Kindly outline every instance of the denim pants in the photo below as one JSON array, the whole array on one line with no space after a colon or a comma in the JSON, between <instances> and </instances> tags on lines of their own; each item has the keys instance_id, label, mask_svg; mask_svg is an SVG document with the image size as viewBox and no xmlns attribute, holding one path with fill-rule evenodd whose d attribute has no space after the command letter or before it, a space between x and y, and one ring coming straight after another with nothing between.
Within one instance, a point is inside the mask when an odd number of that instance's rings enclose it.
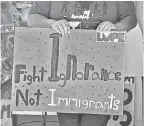
<instances>
[{"instance_id":1,"label":"denim pants","mask_svg":"<svg viewBox=\"0 0 144 126\"><path fill-rule=\"evenodd\" d=\"M106 115L98 115L94 114L96 115L90 114L79 114L63 113L57 113L59 122L60 124L60 126L106 126L108 122L108 121L110 118L110 116Z\"/></svg>"}]
</instances>

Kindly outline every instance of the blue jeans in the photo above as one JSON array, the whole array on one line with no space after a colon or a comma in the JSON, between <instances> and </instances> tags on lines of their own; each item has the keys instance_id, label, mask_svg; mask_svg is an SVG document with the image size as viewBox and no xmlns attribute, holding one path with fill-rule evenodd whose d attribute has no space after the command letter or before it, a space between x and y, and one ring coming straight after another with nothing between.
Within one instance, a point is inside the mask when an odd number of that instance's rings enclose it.
<instances>
[{"instance_id":1,"label":"blue jeans","mask_svg":"<svg viewBox=\"0 0 144 126\"><path fill-rule=\"evenodd\" d=\"M60 126L106 126L108 122L108 121L110 118L110 116L106 115L98 115L94 114L96 115L88 114L79 114L63 113L57 113L59 122L60 124Z\"/></svg>"}]
</instances>

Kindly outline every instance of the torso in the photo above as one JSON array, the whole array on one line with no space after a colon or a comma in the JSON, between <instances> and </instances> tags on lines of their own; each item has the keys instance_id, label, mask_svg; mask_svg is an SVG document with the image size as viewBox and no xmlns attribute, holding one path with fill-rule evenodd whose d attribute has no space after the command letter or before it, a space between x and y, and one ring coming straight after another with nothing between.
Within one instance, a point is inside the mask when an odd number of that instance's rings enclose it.
<instances>
[{"instance_id":1,"label":"torso","mask_svg":"<svg viewBox=\"0 0 144 126\"><path fill-rule=\"evenodd\" d=\"M67 1L61 2L54 1L51 5L50 18L57 20L63 19L64 17L68 20L81 20L91 22L98 22L109 21L113 23L116 23L117 21L117 2L113 1L79 1Z\"/></svg>"}]
</instances>

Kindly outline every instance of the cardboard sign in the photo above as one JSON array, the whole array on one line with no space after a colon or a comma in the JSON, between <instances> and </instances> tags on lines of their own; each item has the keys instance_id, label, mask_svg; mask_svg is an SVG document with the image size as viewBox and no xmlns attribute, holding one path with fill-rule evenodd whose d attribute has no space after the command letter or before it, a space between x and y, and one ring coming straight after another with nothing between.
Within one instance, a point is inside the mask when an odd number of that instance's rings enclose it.
<instances>
[{"instance_id":1,"label":"cardboard sign","mask_svg":"<svg viewBox=\"0 0 144 126\"><path fill-rule=\"evenodd\" d=\"M123 115L121 116L117 116L119 115L112 116L111 120L110 118L108 125L107 123L107 126L133 126L134 124L134 101L135 97L134 99L135 95L135 76L126 76L124 80L125 83L124 88L124 94L125 92L124 99L124 108Z\"/></svg>"},{"instance_id":2,"label":"cardboard sign","mask_svg":"<svg viewBox=\"0 0 144 126\"><path fill-rule=\"evenodd\" d=\"M71 33L66 35L62 37L60 34L56 33L52 29L32 28L33 29L25 28L17 28L15 34L15 41L13 81L12 100L12 110L19 111L42 111L72 113L83 113L117 115L121 115L123 112L123 95L124 85L123 81L124 63L124 43L120 42L117 43L113 42L104 42L106 43L96 41L96 32L91 30L71 30Z\"/></svg>"},{"instance_id":3,"label":"cardboard sign","mask_svg":"<svg viewBox=\"0 0 144 126\"><path fill-rule=\"evenodd\" d=\"M10 108L10 100L1 100L1 126L12 126L12 122Z\"/></svg>"}]
</instances>

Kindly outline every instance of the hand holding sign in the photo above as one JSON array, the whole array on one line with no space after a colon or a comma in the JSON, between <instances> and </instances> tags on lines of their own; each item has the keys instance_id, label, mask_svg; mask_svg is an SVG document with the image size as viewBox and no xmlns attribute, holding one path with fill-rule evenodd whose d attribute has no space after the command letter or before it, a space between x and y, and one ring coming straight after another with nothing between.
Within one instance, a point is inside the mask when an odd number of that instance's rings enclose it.
<instances>
[{"instance_id":1,"label":"hand holding sign","mask_svg":"<svg viewBox=\"0 0 144 126\"><path fill-rule=\"evenodd\" d=\"M102 32L108 31L115 30L117 29L115 24L114 24L110 22L106 21L102 23L97 27L97 31Z\"/></svg>"},{"instance_id":2,"label":"hand holding sign","mask_svg":"<svg viewBox=\"0 0 144 126\"><path fill-rule=\"evenodd\" d=\"M70 28L70 27L68 23L65 19L61 19L63 20L55 21L54 22L52 25L52 28L58 32L58 33L63 35L68 33L68 32Z\"/></svg>"}]
</instances>

